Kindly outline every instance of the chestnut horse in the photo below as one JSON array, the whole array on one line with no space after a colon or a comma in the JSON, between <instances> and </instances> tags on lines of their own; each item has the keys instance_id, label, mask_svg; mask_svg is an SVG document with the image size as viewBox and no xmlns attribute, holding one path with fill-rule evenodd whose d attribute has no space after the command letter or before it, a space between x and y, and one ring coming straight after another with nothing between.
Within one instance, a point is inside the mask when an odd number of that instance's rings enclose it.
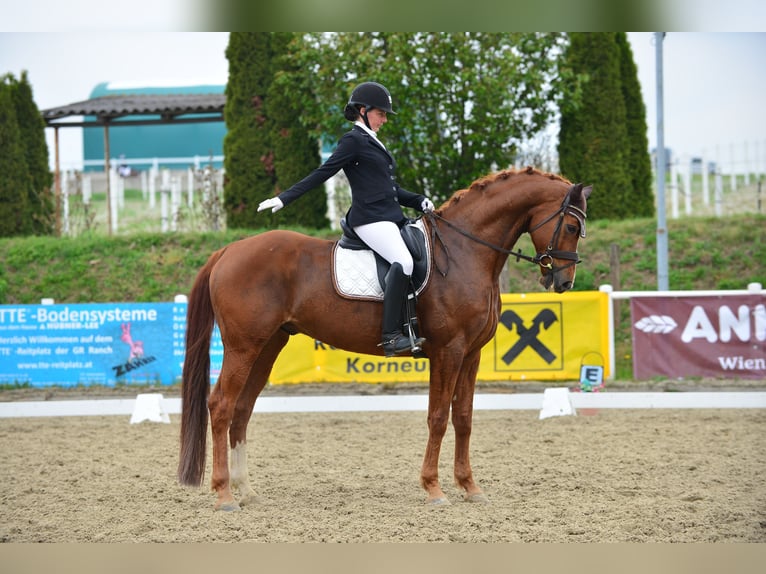
<instances>
[{"instance_id":1,"label":"chestnut horse","mask_svg":"<svg viewBox=\"0 0 766 574\"><path fill-rule=\"evenodd\" d=\"M302 333L335 347L358 353L381 355L380 338L383 304L340 297L333 286L331 261L335 241L312 238L292 231L273 230L233 243L213 253L196 278L189 297L185 356L182 378L182 413L178 477L181 484L200 486L205 471L208 410L212 429L212 489L217 492L216 509L233 510L258 500L249 482L246 449L246 431L256 400L266 384L275 360L292 334ZM426 229L432 239L434 273L418 298L417 312L421 335L427 338L421 349L431 362L427 419L429 434L420 476L429 504L448 504L438 478L438 458L450 415L455 434L454 478L468 502L488 501L473 478L469 455L474 390L481 349L495 334L500 312L499 275L509 254L538 264L542 275L540 283L561 293L573 287L579 237L585 237L585 210L591 188L529 168L499 172L473 182L469 189L458 191L440 208L426 217ZM220 329L224 352L220 377L211 392L209 347L215 322ZM511 250L521 235L528 231L538 254L529 256ZM240 500L235 499L232 489L239 490ZM231 446L231 473L227 458Z\"/></svg>"}]
</instances>

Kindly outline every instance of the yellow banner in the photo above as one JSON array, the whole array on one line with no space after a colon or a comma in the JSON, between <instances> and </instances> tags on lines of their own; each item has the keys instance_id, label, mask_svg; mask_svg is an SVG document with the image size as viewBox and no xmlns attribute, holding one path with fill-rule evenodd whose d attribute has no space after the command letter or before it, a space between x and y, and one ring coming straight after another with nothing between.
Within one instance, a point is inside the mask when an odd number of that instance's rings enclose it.
<instances>
[{"instance_id":1,"label":"yellow banner","mask_svg":"<svg viewBox=\"0 0 766 574\"><path fill-rule=\"evenodd\" d=\"M481 381L580 380L584 368L601 369L604 379L609 376L608 344L608 295L599 291L563 293L502 294L500 318L495 336L483 349L477 379ZM331 347L301 334L292 337L275 364L271 378L273 384L311 382L367 382L371 383L426 382L429 378L429 359L390 358L352 353Z\"/></svg>"}]
</instances>

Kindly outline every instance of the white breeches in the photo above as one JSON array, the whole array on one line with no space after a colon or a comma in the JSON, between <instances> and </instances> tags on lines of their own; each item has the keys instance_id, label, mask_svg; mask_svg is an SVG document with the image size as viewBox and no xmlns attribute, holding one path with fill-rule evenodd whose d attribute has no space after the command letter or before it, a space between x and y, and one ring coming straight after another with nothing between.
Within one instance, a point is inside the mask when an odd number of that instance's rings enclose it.
<instances>
[{"instance_id":1,"label":"white breeches","mask_svg":"<svg viewBox=\"0 0 766 574\"><path fill-rule=\"evenodd\" d=\"M361 239L372 249L390 263L399 262L405 275L409 276L412 274L414 265L412 257L401 236L399 228L395 223L388 221L380 221L355 227L354 230Z\"/></svg>"}]
</instances>

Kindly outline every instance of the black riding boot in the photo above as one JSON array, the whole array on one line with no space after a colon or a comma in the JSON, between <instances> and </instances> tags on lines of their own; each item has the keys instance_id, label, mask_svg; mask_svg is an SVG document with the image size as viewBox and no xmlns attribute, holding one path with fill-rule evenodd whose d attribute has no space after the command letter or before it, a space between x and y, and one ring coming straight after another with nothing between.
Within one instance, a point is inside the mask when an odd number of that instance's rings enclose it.
<instances>
[{"instance_id":1,"label":"black riding boot","mask_svg":"<svg viewBox=\"0 0 766 574\"><path fill-rule=\"evenodd\" d=\"M393 262L385 278L385 287L383 305L382 343L385 356L390 357L400 353L408 352L412 349L410 338L402 334L402 311L410 277L404 274L401 264ZM425 339L419 338L415 344L421 344Z\"/></svg>"}]
</instances>

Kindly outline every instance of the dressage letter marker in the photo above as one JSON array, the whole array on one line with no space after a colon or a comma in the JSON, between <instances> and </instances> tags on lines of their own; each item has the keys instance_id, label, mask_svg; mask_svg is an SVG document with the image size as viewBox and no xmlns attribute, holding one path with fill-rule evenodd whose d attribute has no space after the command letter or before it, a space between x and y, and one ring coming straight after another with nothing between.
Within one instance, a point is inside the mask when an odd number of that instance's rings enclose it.
<instances>
[{"instance_id":1,"label":"dressage letter marker","mask_svg":"<svg viewBox=\"0 0 766 574\"><path fill-rule=\"evenodd\" d=\"M169 415L165 411L162 405L163 395L156 393L149 393L147 394L138 394L135 403L133 413L130 420L130 424L140 423L145 420L156 422L170 423Z\"/></svg>"},{"instance_id":2,"label":"dressage letter marker","mask_svg":"<svg viewBox=\"0 0 766 574\"><path fill-rule=\"evenodd\" d=\"M571 402L568 388L547 388L544 392L542 406L539 417L540 420L551 417L557 416L576 415L576 411Z\"/></svg>"}]
</instances>

